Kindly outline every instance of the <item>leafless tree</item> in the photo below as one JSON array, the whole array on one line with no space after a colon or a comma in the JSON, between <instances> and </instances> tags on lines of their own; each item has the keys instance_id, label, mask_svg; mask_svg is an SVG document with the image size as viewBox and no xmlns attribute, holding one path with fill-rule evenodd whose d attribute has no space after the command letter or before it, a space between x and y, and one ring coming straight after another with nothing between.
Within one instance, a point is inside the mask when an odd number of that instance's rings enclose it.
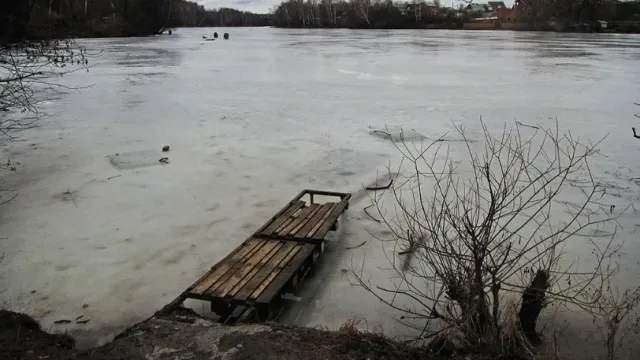
<instances>
[{"instance_id":1,"label":"leafless tree","mask_svg":"<svg viewBox=\"0 0 640 360\"><path fill-rule=\"evenodd\" d=\"M629 342L634 335L638 335L640 331L640 287L629 289L622 291L614 284L608 283L602 293L593 293L594 303L589 312L602 337L605 347L607 360L629 359L633 358L631 349L628 349ZM622 357L622 352L626 350L628 352L627 356Z\"/></svg>"},{"instance_id":2,"label":"leafless tree","mask_svg":"<svg viewBox=\"0 0 640 360\"><path fill-rule=\"evenodd\" d=\"M336 8L334 5L333 0L321 0L321 4L325 7L325 11L329 19L329 23L330 25L335 27L336 23Z\"/></svg>"},{"instance_id":3,"label":"leafless tree","mask_svg":"<svg viewBox=\"0 0 640 360\"><path fill-rule=\"evenodd\" d=\"M7 138L13 138L18 131L31 127L42 114L39 102L53 91L59 91L71 89L59 83L60 77L73 71L89 68L89 57L85 48L78 45L72 40L42 40L40 41L24 41L0 45L0 136Z\"/></svg>"},{"instance_id":4,"label":"leafless tree","mask_svg":"<svg viewBox=\"0 0 640 360\"><path fill-rule=\"evenodd\" d=\"M18 136L19 132L35 125L36 121L43 115L40 103L57 92L79 89L65 86L59 82L61 76L76 70L89 69L89 55L85 49L71 40L50 40L30 41L24 40L19 42L4 43L0 45L0 147L5 142ZM10 189L5 189L4 182L0 181L0 206L12 200L17 196L17 192ZM15 171L17 164L8 159L0 161L0 171Z\"/></svg>"},{"instance_id":5,"label":"leafless tree","mask_svg":"<svg viewBox=\"0 0 640 360\"><path fill-rule=\"evenodd\" d=\"M372 26L369 20L369 9L371 5L371 0L351 0L351 3L354 8L357 15L360 18L366 22L368 26Z\"/></svg>"},{"instance_id":6,"label":"leafless tree","mask_svg":"<svg viewBox=\"0 0 640 360\"><path fill-rule=\"evenodd\" d=\"M422 8L424 4L424 1L420 0L414 0L413 3L414 13L417 24L418 23L421 21L422 17Z\"/></svg>"},{"instance_id":7,"label":"leafless tree","mask_svg":"<svg viewBox=\"0 0 640 360\"><path fill-rule=\"evenodd\" d=\"M560 302L587 309L597 302L605 283L616 270L612 257L620 248L614 244L615 217L595 201L603 189L592 175L589 159L598 154L597 143L583 144L570 134L563 134L557 129L517 125L505 128L495 137L483 123L478 147L460 126L455 128L461 139L463 159L451 155L454 150L459 154L461 149L454 149L444 137L427 144L417 144L404 141L394 143L404 158L398 168L389 174L398 174L393 186L384 192L376 192L371 198L390 237L378 239L391 242L398 251L406 254L388 256L396 276L393 287L377 285L365 278L364 264L353 268L358 283L385 303L403 313L403 319L423 320L421 337L435 337L440 348L444 339L456 338L457 350L509 353L532 353L531 345L540 341L536 329L536 321L542 309L551 303ZM570 241L578 241L591 248L593 257L587 267L571 260L563 250ZM413 258L408 262L400 259L405 256Z\"/></svg>"}]
</instances>

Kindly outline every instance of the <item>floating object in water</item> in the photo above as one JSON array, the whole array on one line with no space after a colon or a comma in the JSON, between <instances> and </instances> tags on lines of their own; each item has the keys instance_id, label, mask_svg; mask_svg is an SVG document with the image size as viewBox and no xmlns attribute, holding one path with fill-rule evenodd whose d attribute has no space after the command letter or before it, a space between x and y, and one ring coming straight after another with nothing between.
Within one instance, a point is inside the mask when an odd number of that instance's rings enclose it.
<instances>
[{"instance_id":1,"label":"floating object in water","mask_svg":"<svg viewBox=\"0 0 640 360\"><path fill-rule=\"evenodd\" d=\"M164 152L168 152L170 150L170 146L169 145L165 145L164 147L163 145L162 151Z\"/></svg>"},{"instance_id":2,"label":"floating object in water","mask_svg":"<svg viewBox=\"0 0 640 360\"><path fill-rule=\"evenodd\" d=\"M226 40L230 39L229 38L229 34L228 33L224 33L223 38Z\"/></svg>"},{"instance_id":3,"label":"floating object in water","mask_svg":"<svg viewBox=\"0 0 640 360\"><path fill-rule=\"evenodd\" d=\"M218 33L216 32L214 32L214 38L218 38Z\"/></svg>"}]
</instances>

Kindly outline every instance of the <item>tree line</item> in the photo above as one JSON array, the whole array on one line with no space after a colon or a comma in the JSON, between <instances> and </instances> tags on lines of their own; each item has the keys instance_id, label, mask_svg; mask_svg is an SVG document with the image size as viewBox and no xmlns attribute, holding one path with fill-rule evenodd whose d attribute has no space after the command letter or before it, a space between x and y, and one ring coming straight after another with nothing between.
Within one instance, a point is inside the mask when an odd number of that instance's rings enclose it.
<instances>
[{"instance_id":1,"label":"tree line","mask_svg":"<svg viewBox=\"0 0 640 360\"><path fill-rule=\"evenodd\" d=\"M169 25L173 27L198 27L202 26L207 27L232 26L267 26L271 25L271 17L267 14L257 14L245 11L242 11L230 8L223 8L208 10L201 5L190 1L180 0L174 0Z\"/></svg>"},{"instance_id":2,"label":"tree line","mask_svg":"<svg viewBox=\"0 0 640 360\"><path fill-rule=\"evenodd\" d=\"M171 0L24 0L22 1L5 1L0 6L2 35L5 40L20 40L26 38L30 38L94 36L127 36L146 35L159 32L166 24L172 2Z\"/></svg>"},{"instance_id":3,"label":"tree line","mask_svg":"<svg viewBox=\"0 0 640 360\"><path fill-rule=\"evenodd\" d=\"M462 28L464 22L471 21L471 16L463 8L472 0L461 0L459 9L442 8L438 0L430 2L419 0L404 2L395 2L391 0L285 0L272 10L272 14L258 14L229 8L207 9L193 1L181 0L22 0L18 1L2 1L0 5L0 40L8 41L25 38L127 36L142 36L160 33L174 27L265 26L307 28ZM598 20L625 22L640 22L640 1L622 2L611 0L519 0L518 5L518 21L532 29L542 29L550 19L564 24L594 23Z\"/></svg>"},{"instance_id":4,"label":"tree line","mask_svg":"<svg viewBox=\"0 0 640 360\"><path fill-rule=\"evenodd\" d=\"M427 2L421 0L405 2L395 2L391 0L285 0L276 7L272 16L272 25L279 27L312 28L462 28L463 24L472 20L472 15L464 9L473 0L461 0L458 9L440 7L439 1ZM565 25L582 23L593 24L600 20L606 20L612 23L633 20L640 22L640 1L622 2L611 0L521 0L517 2L517 21L526 28L544 30L548 21L555 21Z\"/></svg>"},{"instance_id":5,"label":"tree line","mask_svg":"<svg viewBox=\"0 0 640 360\"><path fill-rule=\"evenodd\" d=\"M542 23L550 20L554 20L566 23L584 23L591 24L599 20L615 21L623 16L625 11L620 12L618 9L624 9L625 4L615 0L525 0L521 1L518 14L521 21L536 24Z\"/></svg>"},{"instance_id":6,"label":"tree line","mask_svg":"<svg viewBox=\"0 0 640 360\"><path fill-rule=\"evenodd\" d=\"M448 8L441 8L438 1L428 4L424 1L418 2L394 2L390 0L319 0L288 0L283 2L274 9L272 22L274 26L283 27L307 27L316 28L323 27L346 28L420 28L447 27L451 28L462 27L463 17L458 16L455 10Z\"/></svg>"},{"instance_id":7,"label":"tree line","mask_svg":"<svg viewBox=\"0 0 640 360\"><path fill-rule=\"evenodd\" d=\"M70 37L133 36L142 36L160 33L173 27L194 26L264 26L270 24L269 15L260 15L228 8L208 10L194 2L182 0L21 0L19 1L2 1L0 5L0 38L3 42L16 41L27 38L32 39Z\"/></svg>"}]
</instances>

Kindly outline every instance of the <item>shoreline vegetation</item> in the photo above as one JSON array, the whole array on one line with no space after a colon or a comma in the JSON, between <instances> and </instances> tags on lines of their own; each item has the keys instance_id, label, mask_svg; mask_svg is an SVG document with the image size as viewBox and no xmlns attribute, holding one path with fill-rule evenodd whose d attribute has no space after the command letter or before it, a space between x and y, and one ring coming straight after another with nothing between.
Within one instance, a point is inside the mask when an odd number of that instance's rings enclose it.
<instances>
[{"instance_id":1,"label":"shoreline vegetation","mask_svg":"<svg viewBox=\"0 0 640 360\"><path fill-rule=\"evenodd\" d=\"M640 33L640 1L594 0L516 0L513 6L508 6L502 1L484 1L460 0L457 8L443 7L439 0L431 1L406 1L394 2L386 0L351 0L347 1L325 0L285 0L273 10L272 23L274 27L295 28L411 29L510 30L572 32L609 32Z\"/></svg>"},{"instance_id":2,"label":"shoreline vegetation","mask_svg":"<svg viewBox=\"0 0 640 360\"><path fill-rule=\"evenodd\" d=\"M179 0L24 0L22 1L3 1L0 5L0 44L32 40L71 38L89 38L145 36L167 33L173 28L182 27L225 27L248 26L270 26L270 15L259 14L228 8L208 10L194 2Z\"/></svg>"},{"instance_id":3,"label":"shoreline vegetation","mask_svg":"<svg viewBox=\"0 0 640 360\"><path fill-rule=\"evenodd\" d=\"M8 43L28 39L45 39L144 36L167 33L172 29L182 27L235 27L320 28L375 29L432 29L523 30L567 32L599 32L640 33L640 1L594 0L519 0L510 8L500 1L483 4L461 0L457 8L443 7L438 0L432 1L397 2L378 0L287 0L274 7L270 14L258 14L229 8L209 9L192 1L180 0L26 0L2 2L0 6L0 43Z\"/></svg>"},{"instance_id":4,"label":"shoreline vegetation","mask_svg":"<svg viewBox=\"0 0 640 360\"><path fill-rule=\"evenodd\" d=\"M89 349L76 347L74 339L66 333L50 334L44 331L34 319L24 314L0 310L0 346L5 360L28 360L35 359L62 360L112 360L116 359L139 360L210 359L249 360L266 360L270 359L287 360L380 359L397 360L442 359L426 353L424 349L384 337L381 333L363 331L356 328L357 321L348 321L339 328L334 330L288 326L275 323L257 324L225 325L202 318L192 312L186 311L171 318L161 318L153 316L124 330L112 340L102 346ZM485 360L478 356L472 360Z\"/></svg>"}]
</instances>

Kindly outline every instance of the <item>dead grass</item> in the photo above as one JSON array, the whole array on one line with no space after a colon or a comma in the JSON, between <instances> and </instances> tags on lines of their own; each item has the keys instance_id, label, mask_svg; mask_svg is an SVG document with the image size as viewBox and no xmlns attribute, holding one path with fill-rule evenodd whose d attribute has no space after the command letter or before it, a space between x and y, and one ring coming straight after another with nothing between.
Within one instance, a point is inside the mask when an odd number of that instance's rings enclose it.
<instances>
[{"instance_id":1,"label":"dead grass","mask_svg":"<svg viewBox=\"0 0 640 360\"><path fill-rule=\"evenodd\" d=\"M436 357L428 357L424 349L412 346L391 340L378 333L358 330L358 326L363 323L363 319L351 319L346 322L336 331L332 331L308 328L292 327L281 325L273 324L273 331L269 332L249 335L236 333L223 336L219 345L220 349L225 351L241 343L242 345L236 355L238 359L303 359L318 360L349 359L396 359L401 360L419 359L423 360L434 359Z\"/></svg>"}]
</instances>

